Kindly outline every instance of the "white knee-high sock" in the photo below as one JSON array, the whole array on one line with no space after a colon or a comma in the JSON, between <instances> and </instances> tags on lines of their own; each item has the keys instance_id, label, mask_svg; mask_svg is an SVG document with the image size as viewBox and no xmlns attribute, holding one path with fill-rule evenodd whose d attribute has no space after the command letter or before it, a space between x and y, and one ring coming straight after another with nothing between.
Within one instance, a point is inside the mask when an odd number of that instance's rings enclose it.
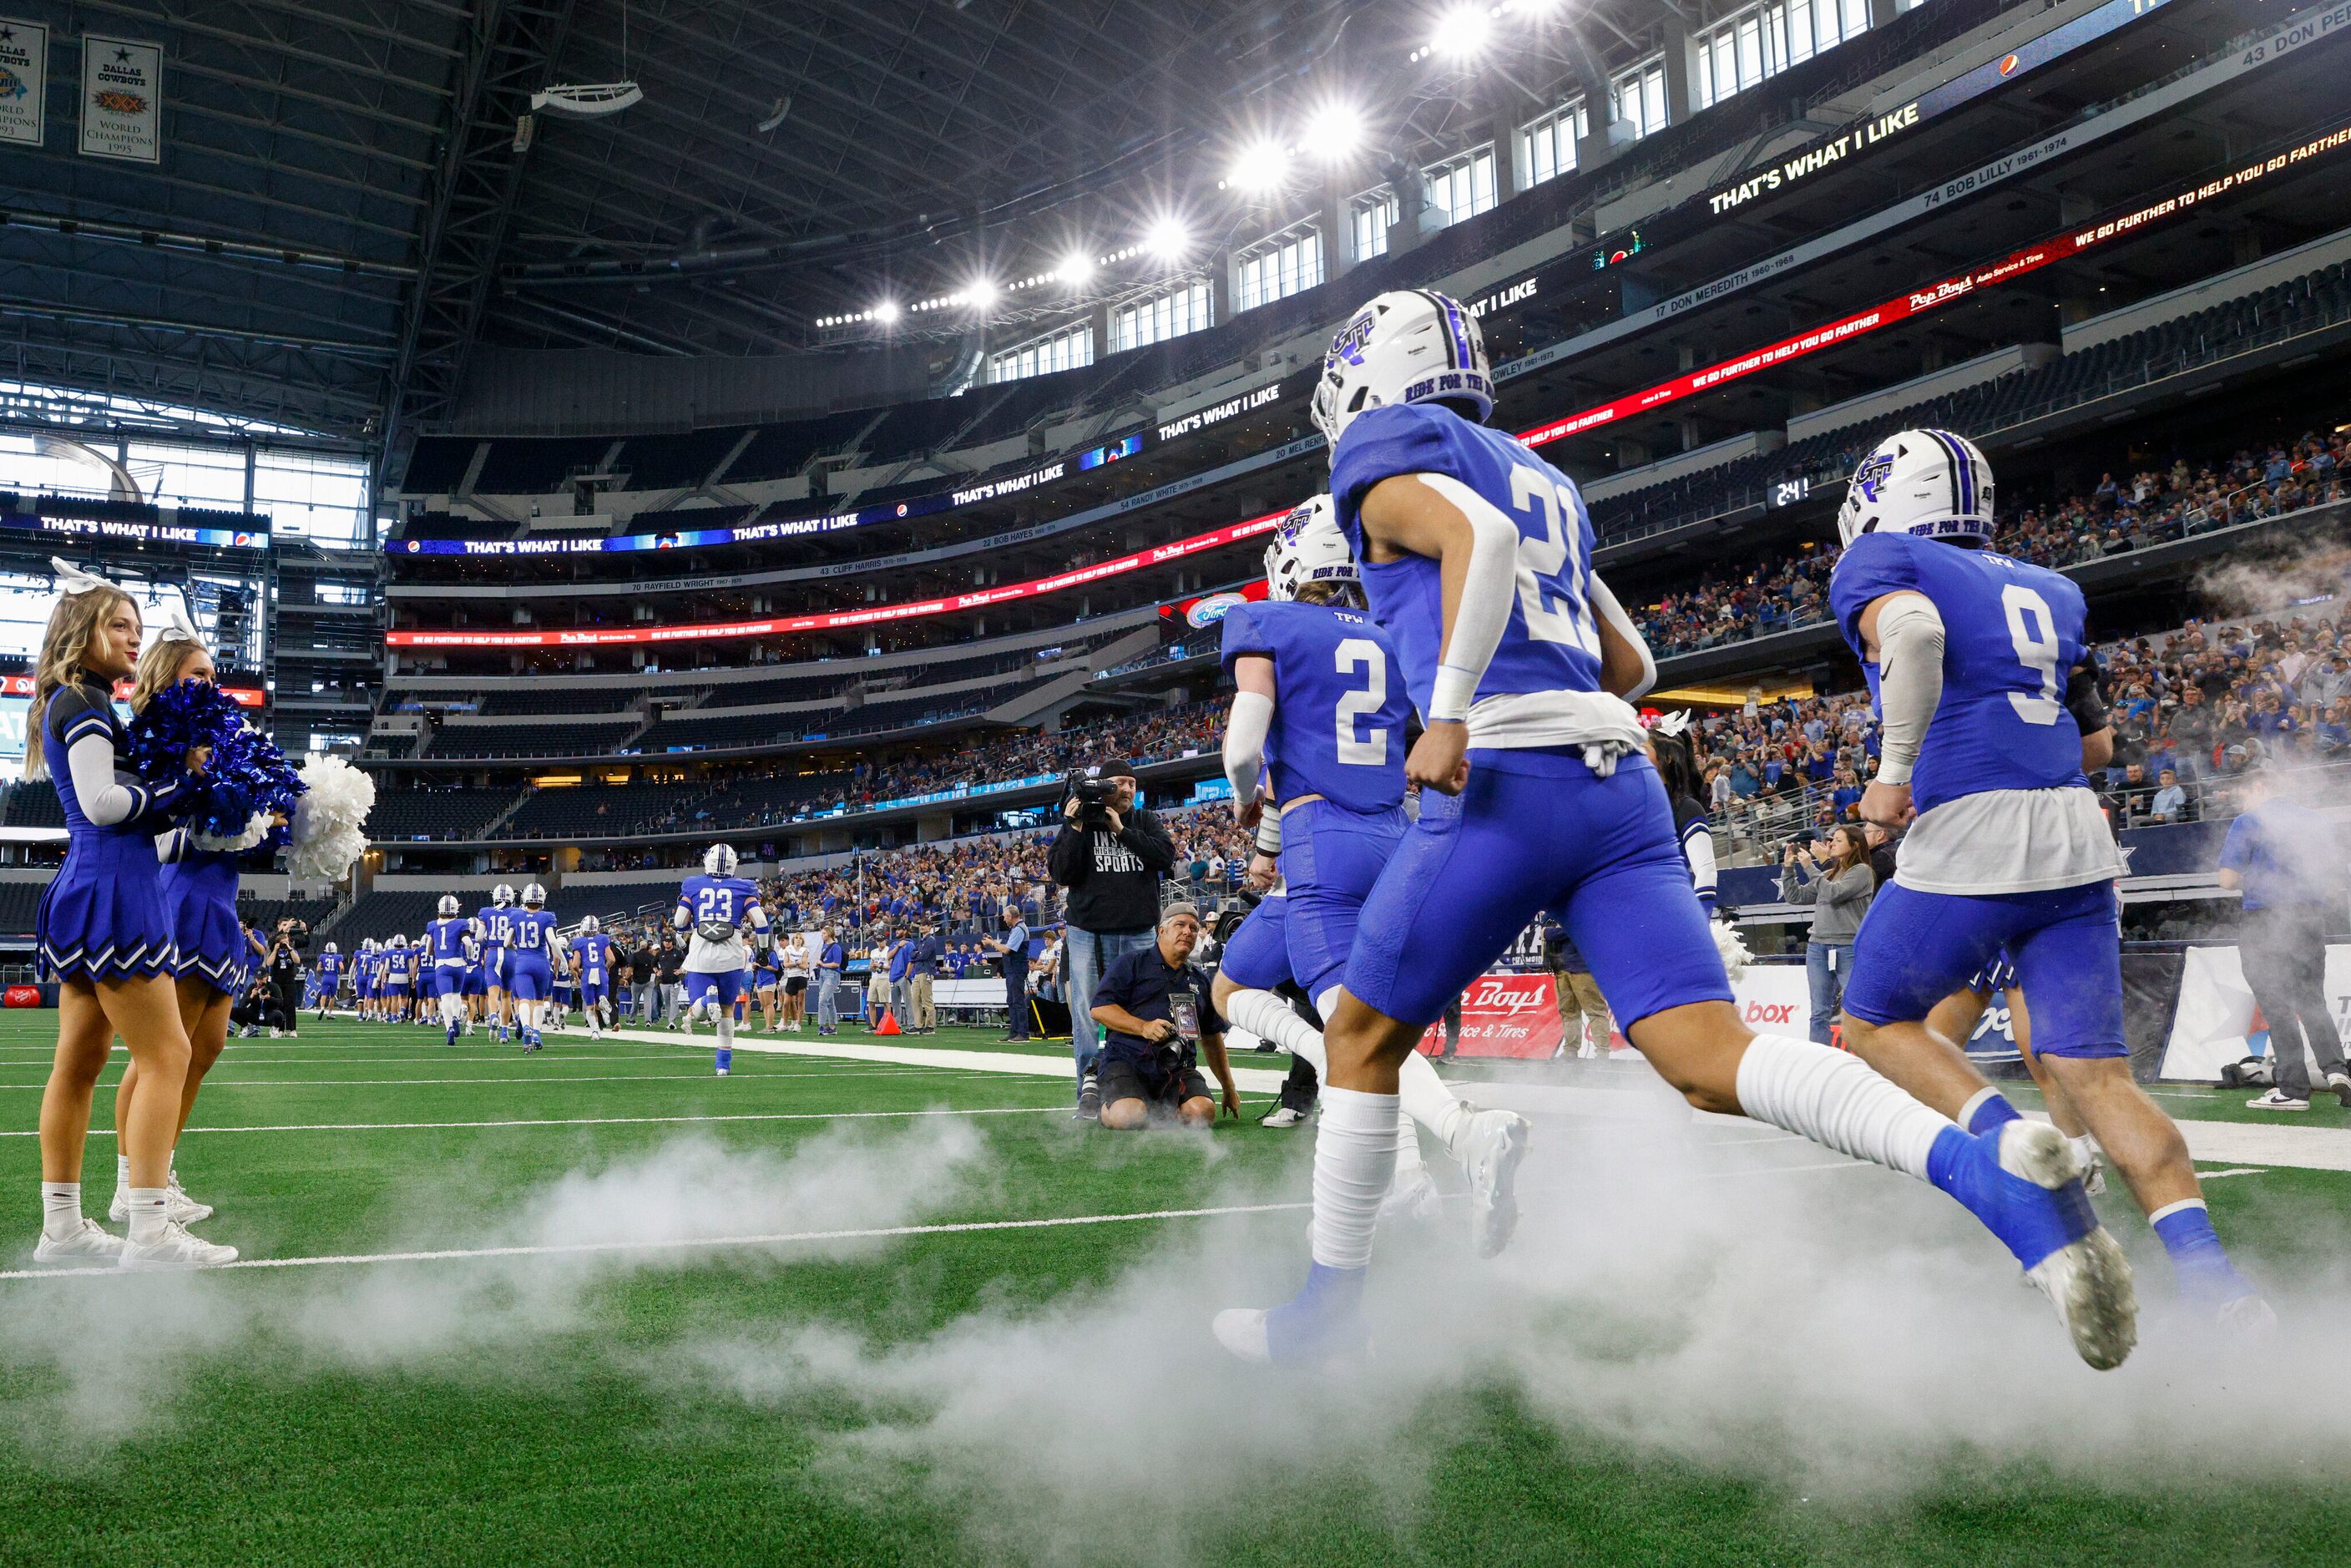
<instances>
[{"instance_id":1,"label":"white knee-high sock","mask_svg":"<svg viewBox=\"0 0 2351 1568\"><path fill-rule=\"evenodd\" d=\"M1335 1088L1324 1085L1315 1154L1311 1254L1314 1263L1332 1269L1360 1270L1368 1267L1380 1206L1393 1181L1396 1160L1399 1109L1397 1097Z\"/></svg>"},{"instance_id":2,"label":"white knee-high sock","mask_svg":"<svg viewBox=\"0 0 2351 1568\"><path fill-rule=\"evenodd\" d=\"M1803 1136L1834 1150L1926 1179L1930 1151L1939 1134L1956 1125L1913 1098L1852 1055L1811 1041L1760 1034L1750 1040L1737 1071L1736 1090L1744 1114Z\"/></svg>"},{"instance_id":3,"label":"white knee-high sock","mask_svg":"<svg viewBox=\"0 0 2351 1568\"><path fill-rule=\"evenodd\" d=\"M1256 1034L1306 1060L1324 1078L1329 1074L1322 1034L1304 1020L1278 995L1259 988L1235 991L1226 1001L1227 1017L1234 1025ZM1426 1059L1416 1051L1399 1065L1399 1099L1403 1113L1429 1130L1449 1149L1464 1107Z\"/></svg>"},{"instance_id":4,"label":"white knee-high sock","mask_svg":"<svg viewBox=\"0 0 2351 1568\"><path fill-rule=\"evenodd\" d=\"M731 1010L721 1009L716 1020L716 1044L719 1051L730 1050L735 1040L736 1025Z\"/></svg>"},{"instance_id":5,"label":"white knee-high sock","mask_svg":"<svg viewBox=\"0 0 2351 1568\"><path fill-rule=\"evenodd\" d=\"M1418 1126L1409 1115L1400 1114L1398 1120L1395 1179L1400 1183L1426 1168L1420 1146Z\"/></svg>"}]
</instances>

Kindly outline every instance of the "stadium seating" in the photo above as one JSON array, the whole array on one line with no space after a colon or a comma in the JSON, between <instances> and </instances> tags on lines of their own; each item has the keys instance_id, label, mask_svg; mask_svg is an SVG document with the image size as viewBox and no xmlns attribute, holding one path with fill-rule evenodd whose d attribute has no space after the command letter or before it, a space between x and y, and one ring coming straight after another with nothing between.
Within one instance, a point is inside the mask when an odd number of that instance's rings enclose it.
<instances>
[{"instance_id":1,"label":"stadium seating","mask_svg":"<svg viewBox=\"0 0 2351 1568\"><path fill-rule=\"evenodd\" d=\"M6 786L5 798L0 798L0 823L11 827L62 829L65 825L62 805L53 785L44 780L22 782Z\"/></svg>"},{"instance_id":2,"label":"stadium seating","mask_svg":"<svg viewBox=\"0 0 2351 1568\"><path fill-rule=\"evenodd\" d=\"M551 757L613 754L629 744L637 732L637 719L632 716L622 722L442 727L434 733L427 754L438 757Z\"/></svg>"},{"instance_id":3,"label":"stadium seating","mask_svg":"<svg viewBox=\"0 0 2351 1568\"><path fill-rule=\"evenodd\" d=\"M459 840L475 836L513 802L518 790L512 789L435 789L413 787L380 792L366 826L371 838L381 842L422 840Z\"/></svg>"},{"instance_id":4,"label":"stadium seating","mask_svg":"<svg viewBox=\"0 0 2351 1568\"><path fill-rule=\"evenodd\" d=\"M29 938L34 931L40 902L47 884L43 883L8 881L0 883L0 933Z\"/></svg>"},{"instance_id":5,"label":"stadium seating","mask_svg":"<svg viewBox=\"0 0 2351 1568\"><path fill-rule=\"evenodd\" d=\"M694 822L693 811L712 787L667 783L589 784L573 787L532 789L500 833L501 838L603 838L669 831L683 831Z\"/></svg>"}]
</instances>

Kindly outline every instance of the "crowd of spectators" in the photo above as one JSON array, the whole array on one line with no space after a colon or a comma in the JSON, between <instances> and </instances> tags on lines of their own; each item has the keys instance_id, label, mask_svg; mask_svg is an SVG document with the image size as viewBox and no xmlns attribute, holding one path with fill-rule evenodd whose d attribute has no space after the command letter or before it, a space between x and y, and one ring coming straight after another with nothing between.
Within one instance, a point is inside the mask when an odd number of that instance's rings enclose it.
<instances>
[{"instance_id":1,"label":"crowd of spectators","mask_svg":"<svg viewBox=\"0 0 2351 1568\"><path fill-rule=\"evenodd\" d=\"M2020 507L2001 517L1996 548L2013 558L2056 568L2075 565L2183 538L2190 533L2273 517L2345 497L2344 465L2351 460L2351 436L2336 431L2257 451L2243 448L2227 460L2193 468L2183 456L2166 468L2146 468L2123 480L2107 472L2088 494ZM1741 570L1708 572L1686 591L1666 596L1635 614L1652 650L1662 656L1740 643L1828 618L1827 586L1838 550L1807 544L1792 556L1769 558Z\"/></svg>"}]
</instances>

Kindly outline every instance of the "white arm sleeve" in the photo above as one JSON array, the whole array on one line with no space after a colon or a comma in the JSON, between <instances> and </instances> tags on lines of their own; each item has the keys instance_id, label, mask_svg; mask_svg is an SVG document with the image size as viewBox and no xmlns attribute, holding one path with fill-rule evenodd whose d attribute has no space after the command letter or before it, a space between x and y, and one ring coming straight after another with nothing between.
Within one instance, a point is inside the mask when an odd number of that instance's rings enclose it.
<instances>
[{"instance_id":1,"label":"white arm sleeve","mask_svg":"<svg viewBox=\"0 0 2351 1568\"><path fill-rule=\"evenodd\" d=\"M108 736L89 733L74 742L68 749L68 769L82 814L96 827L114 826L127 821L148 805L148 791L136 784L120 781L117 779L115 748Z\"/></svg>"},{"instance_id":2,"label":"white arm sleeve","mask_svg":"<svg viewBox=\"0 0 2351 1568\"><path fill-rule=\"evenodd\" d=\"M1882 733L1879 782L1907 786L1941 695L1945 627L1934 604L1921 594L1903 593L1891 596L1878 612L1876 630Z\"/></svg>"},{"instance_id":3,"label":"white arm sleeve","mask_svg":"<svg viewBox=\"0 0 2351 1568\"><path fill-rule=\"evenodd\" d=\"M1281 834L1279 805L1269 802L1261 814L1256 832L1255 846L1258 852L1271 857L1279 857L1281 846Z\"/></svg>"},{"instance_id":4,"label":"white arm sleeve","mask_svg":"<svg viewBox=\"0 0 2351 1568\"><path fill-rule=\"evenodd\" d=\"M1473 542L1460 598L1434 685L1428 722L1465 721L1475 694L1506 628L1516 597L1520 534L1516 525L1483 497L1450 476L1424 473L1413 476L1458 510L1472 528Z\"/></svg>"},{"instance_id":5,"label":"white arm sleeve","mask_svg":"<svg viewBox=\"0 0 2351 1568\"><path fill-rule=\"evenodd\" d=\"M686 905L682 902L673 910L673 928L682 931L687 929L692 924L692 917Z\"/></svg>"},{"instance_id":6,"label":"white arm sleeve","mask_svg":"<svg viewBox=\"0 0 2351 1568\"><path fill-rule=\"evenodd\" d=\"M1710 828L1701 822L1693 822L1683 841L1684 852L1690 870L1694 889L1703 904L1711 910L1718 889L1718 864Z\"/></svg>"},{"instance_id":7,"label":"white arm sleeve","mask_svg":"<svg viewBox=\"0 0 2351 1568\"><path fill-rule=\"evenodd\" d=\"M1223 757L1225 774L1232 788L1236 810L1244 805L1255 795L1264 763L1264 747L1274 712L1274 701L1261 693L1238 692L1234 698L1224 741Z\"/></svg>"},{"instance_id":8,"label":"white arm sleeve","mask_svg":"<svg viewBox=\"0 0 2351 1568\"><path fill-rule=\"evenodd\" d=\"M1592 607L1597 616L1636 651L1642 671L1634 687L1618 695L1629 700L1643 695L1655 685L1657 673L1655 660L1641 633L1601 577L1595 571L1589 577Z\"/></svg>"}]
</instances>

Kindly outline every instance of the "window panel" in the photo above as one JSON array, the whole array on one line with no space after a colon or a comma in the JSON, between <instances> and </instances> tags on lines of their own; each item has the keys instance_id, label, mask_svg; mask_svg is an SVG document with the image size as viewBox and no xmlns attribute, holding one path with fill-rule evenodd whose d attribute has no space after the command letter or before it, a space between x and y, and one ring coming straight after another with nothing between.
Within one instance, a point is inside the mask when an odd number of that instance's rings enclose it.
<instances>
[{"instance_id":1,"label":"window panel","mask_svg":"<svg viewBox=\"0 0 2351 1568\"><path fill-rule=\"evenodd\" d=\"M1211 325L1211 290L1205 281L1179 285L1157 296L1123 306L1113 316L1113 351L1125 351L1202 329Z\"/></svg>"},{"instance_id":2,"label":"window panel","mask_svg":"<svg viewBox=\"0 0 2351 1568\"><path fill-rule=\"evenodd\" d=\"M1320 285L1325 277L1321 230L1311 225L1301 225L1273 236L1242 253L1237 264L1237 308L1245 311Z\"/></svg>"},{"instance_id":3,"label":"window panel","mask_svg":"<svg viewBox=\"0 0 2351 1568\"><path fill-rule=\"evenodd\" d=\"M1093 333L1089 324L1063 329L997 355L992 359L989 380L994 384L1087 366L1094 361Z\"/></svg>"}]
</instances>

